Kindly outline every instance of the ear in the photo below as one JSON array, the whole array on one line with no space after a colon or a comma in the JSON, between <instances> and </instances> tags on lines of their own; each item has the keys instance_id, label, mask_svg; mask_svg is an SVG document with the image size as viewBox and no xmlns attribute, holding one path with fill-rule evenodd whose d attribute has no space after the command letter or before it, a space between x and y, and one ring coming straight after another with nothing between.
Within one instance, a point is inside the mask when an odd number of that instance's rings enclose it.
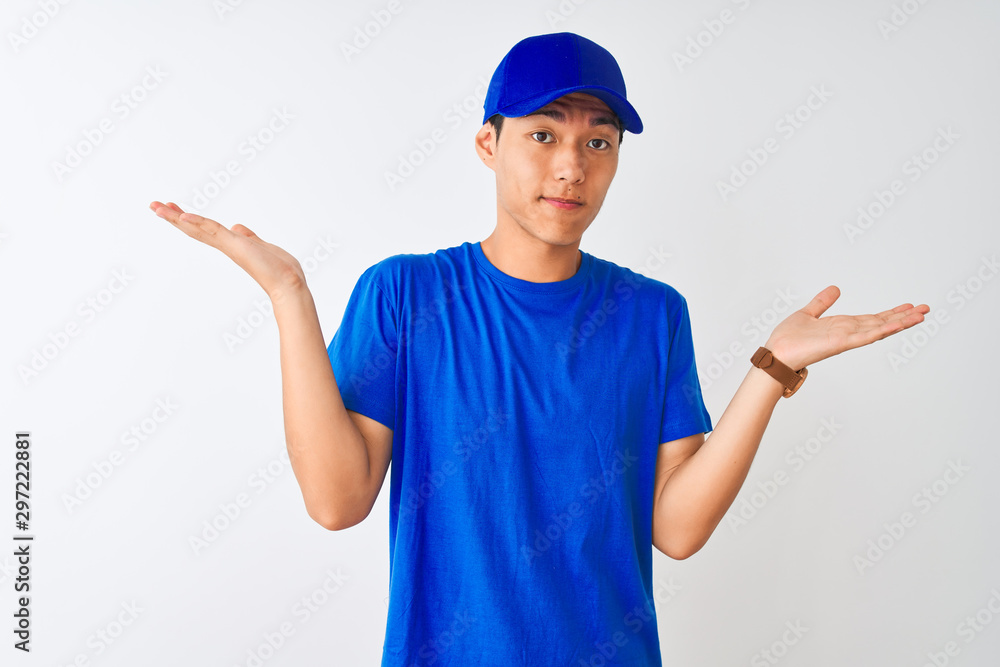
<instances>
[{"instance_id":1,"label":"ear","mask_svg":"<svg viewBox=\"0 0 1000 667\"><path fill-rule=\"evenodd\" d=\"M478 155L484 164L495 171L494 165L496 153L496 135L492 124L487 121L477 133L474 138L475 142L475 149Z\"/></svg>"}]
</instances>

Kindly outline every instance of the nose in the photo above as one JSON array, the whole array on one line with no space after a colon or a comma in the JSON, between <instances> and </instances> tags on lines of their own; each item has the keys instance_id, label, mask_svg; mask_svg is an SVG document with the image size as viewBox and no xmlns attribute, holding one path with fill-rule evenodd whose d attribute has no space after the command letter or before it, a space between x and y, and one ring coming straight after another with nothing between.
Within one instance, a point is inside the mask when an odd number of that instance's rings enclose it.
<instances>
[{"instance_id":1,"label":"nose","mask_svg":"<svg viewBox=\"0 0 1000 667\"><path fill-rule=\"evenodd\" d=\"M587 159L583 151L572 142L566 142L558 147L553 158L553 176L558 180L574 184L582 182L585 177Z\"/></svg>"}]
</instances>

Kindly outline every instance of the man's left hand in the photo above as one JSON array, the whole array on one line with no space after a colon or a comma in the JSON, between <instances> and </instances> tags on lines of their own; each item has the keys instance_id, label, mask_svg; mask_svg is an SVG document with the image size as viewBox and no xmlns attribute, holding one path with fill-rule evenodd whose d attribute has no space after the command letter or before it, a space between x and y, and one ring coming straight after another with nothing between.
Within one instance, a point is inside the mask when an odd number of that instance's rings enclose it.
<instances>
[{"instance_id":1,"label":"man's left hand","mask_svg":"<svg viewBox=\"0 0 1000 667\"><path fill-rule=\"evenodd\" d=\"M872 343L899 332L923 321L930 309L925 303L918 306L906 303L880 313L854 316L840 315L820 317L840 296L840 290L834 284L819 292L806 306L790 315L777 325L764 346L771 351L775 358L796 371L817 362L845 351Z\"/></svg>"}]
</instances>

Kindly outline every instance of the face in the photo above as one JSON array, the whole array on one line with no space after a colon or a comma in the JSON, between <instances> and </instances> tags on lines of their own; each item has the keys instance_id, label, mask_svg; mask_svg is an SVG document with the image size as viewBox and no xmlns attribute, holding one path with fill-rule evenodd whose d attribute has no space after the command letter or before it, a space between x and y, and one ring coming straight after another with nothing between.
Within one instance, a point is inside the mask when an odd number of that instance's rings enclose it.
<instances>
[{"instance_id":1,"label":"face","mask_svg":"<svg viewBox=\"0 0 1000 667\"><path fill-rule=\"evenodd\" d=\"M572 93L556 100L529 116L505 118L499 144L491 125L487 122L476 136L477 153L496 174L498 205L498 225L506 225L519 234L526 234L553 245L577 244L599 211L618 166L619 132L613 121L614 115L604 102L586 93Z\"/></svg>"}]
</instances>

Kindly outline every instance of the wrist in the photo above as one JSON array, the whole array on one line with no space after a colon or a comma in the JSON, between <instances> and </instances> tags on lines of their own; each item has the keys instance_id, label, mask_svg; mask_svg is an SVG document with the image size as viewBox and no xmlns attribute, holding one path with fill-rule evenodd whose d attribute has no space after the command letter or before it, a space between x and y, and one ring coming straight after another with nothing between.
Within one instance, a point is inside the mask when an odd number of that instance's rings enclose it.
<instances>
[{"instance_id":1,"label":"wrist","mask_svg":"<svg viewBox=\"0 0 1000 667\"><path fill-rule=\"evenodd\" d=\"M315 307L312 295L308 287L304 282L292 285L287 285L275 290L268 295L272 303L272 307L276 316L280 311L297 310L303 307L310 308Z\"/></svg>"},{"instance_id":2,"label":"wrist","mask_svg":"<svg viewBox=\"0 0 1000 667\"><path fill-rule=\"evenodd\" d=\"M766 394L776 402L783 396L786 388L783 384L763 369L759 367L751 365L749 371L752 382L757 384Z\"/></svg>"},{"instance_id":3,"label":"wrist","mask_svg":"<svg viewBox=\"0 0 1000 667\"><path fill-rule=\"evenodd\" d=\"M788 346L783 344L781 340L769 338L762 346L771 352L775 359L796 371L800 370L807 365L799 358L795 354Z\"/></svg>"},{"instance_id":4,"label":"wrist","mask_svg":"<svg viewBox=\"0 0 1000 667\"><path fill-rule=\"evenodd\" d=\"M809 371L804 366L798 368L791 366L781 359L766 345L760 347L752 356L750 360L753 366L763 371L774 379L782 388L782 396L789 397L795 393L802 385Z\"/></svg>"}]
</instances>

